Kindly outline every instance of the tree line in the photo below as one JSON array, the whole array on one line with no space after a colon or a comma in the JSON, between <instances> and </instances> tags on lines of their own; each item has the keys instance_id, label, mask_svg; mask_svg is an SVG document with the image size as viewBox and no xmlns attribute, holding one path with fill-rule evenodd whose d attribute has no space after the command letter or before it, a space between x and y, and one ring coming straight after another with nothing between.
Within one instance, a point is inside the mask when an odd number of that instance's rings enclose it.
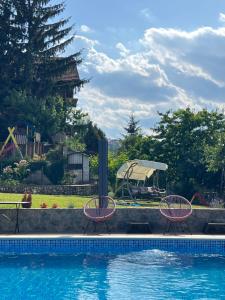
<instances>
[{"instance_id":1,"label":"tree line","mask_svg":"<svg viewBox=\"0 0 225 300\"><path fill-rule=\"evenodd\" d=\"M152 135L144 135L133 115L131 115L128 124L125 128L125 132L120 141L120 147L116 153L110 153L109 158L109 180L113 190L115 187L116 172L123 162L134 159L138 159L158 161L168 164L167 179L167 187L169 191L190 197L196 192L215 191L224 196L225 180L225 115L221 112L203 110L196 112L188 108L186 109L180 109L174 112L170 111L163 113L159 113L160 119L157 125L152 129Z\"/></svg>"}]
</instances>

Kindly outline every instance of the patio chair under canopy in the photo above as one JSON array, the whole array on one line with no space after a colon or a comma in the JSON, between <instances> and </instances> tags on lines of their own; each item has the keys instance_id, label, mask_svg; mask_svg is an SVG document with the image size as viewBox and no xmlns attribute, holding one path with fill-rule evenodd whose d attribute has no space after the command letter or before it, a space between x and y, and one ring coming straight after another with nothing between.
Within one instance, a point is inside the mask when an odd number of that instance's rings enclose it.
<instances>
[{"instance_id":1,"label":"patio chair under canopy","mask_svg":"<svg viewBox=\"0 0 225 300\"><path fill-rule=\"evenodd\" d=\"M119 169L116 176L118 180L122 180L122 183L116 191L121 191L122 194L121 199L126 195L133 200L135 200L137 196L143 195L156 196L160 197L165 195L165 189L159 189L159 171L165 171L168 169L168 165L164 163L152 161L142 160L135 159L127 162L122 165ZM152 176L153 178L153 184L150 188L145 186L146 181Z\"/></svg>"}]
</instances>

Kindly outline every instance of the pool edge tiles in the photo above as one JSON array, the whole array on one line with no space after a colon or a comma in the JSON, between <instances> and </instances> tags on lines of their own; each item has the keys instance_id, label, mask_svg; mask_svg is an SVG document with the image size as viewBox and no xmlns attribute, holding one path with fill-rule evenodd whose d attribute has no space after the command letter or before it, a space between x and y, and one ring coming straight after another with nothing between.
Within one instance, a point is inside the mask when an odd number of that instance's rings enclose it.
<instances>
[{"instance_id":1,"label":"pool edge tiles","mask_svg":"<svg viewBox=\"0 0 225 300\"><path fill-rule=\"evenodd\" d=\"M110 238L106 236L60 236L56 237L52 236L35 236L37 237L29 236L18 236L14 237L6 236L0 236L0 254L11 254L9 253L18 254L49 254L53 253L64 254L89 253L124 253L133 251L150 250L157 249L157 250L186 253L189 252L199 254L220 254L225 255L225 237L207 238L194 238L190 236L188 238L183 236L161 236L153 237L149 236L147 237L129 236L119 237L111 236Z\"/></svg>"}]
</instances>

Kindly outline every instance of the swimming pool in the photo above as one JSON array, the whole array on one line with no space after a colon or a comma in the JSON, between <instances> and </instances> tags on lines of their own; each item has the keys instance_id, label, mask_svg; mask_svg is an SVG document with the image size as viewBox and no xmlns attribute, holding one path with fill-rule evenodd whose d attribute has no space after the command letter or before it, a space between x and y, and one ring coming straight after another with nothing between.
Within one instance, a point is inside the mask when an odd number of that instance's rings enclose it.
<instances>
[{"instance_id":1,"label":"swimming pool","mask_svg":"<svg viewBox=\"0 0 225 300\"><path fill-rule=\"evenodd\" d=\"M99 239L90 238L86 239L0 239L0 299L47 299L51 300L68 299L104 299L132 299L136 300L155 299L221 299L225 298L225 240L163 239Z\"/></svg>"}]
</instances>

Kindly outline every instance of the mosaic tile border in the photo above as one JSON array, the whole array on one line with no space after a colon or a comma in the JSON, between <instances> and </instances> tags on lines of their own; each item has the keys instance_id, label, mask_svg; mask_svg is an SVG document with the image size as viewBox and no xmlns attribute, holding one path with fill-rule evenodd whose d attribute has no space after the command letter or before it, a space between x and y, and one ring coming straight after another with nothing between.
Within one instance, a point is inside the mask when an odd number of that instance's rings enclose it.
<instances>
[{"instance_id":1,"label":"mosaic tile border","mask_svg":"<svg viewBox=\"0 0 225 300\"><path fill-rule=\"evenodd\" d=\"M100 239L87 238L85 239L79 238L63 239L65 238L31 239L15 239L9 238L11 239L0 239L0 254L11 253L21 254L24 253L41 253L45 254L50 253L70 254L79 253L93 253L97 252L108 253L120 253L143 250L156 249L167 251L174 251L183 253L190 252L188 253L217 254L225 254L225 240L185 239L135 239L122 239L114 238L106 239L108 238Z\"/></svg>"}]
</instances>

